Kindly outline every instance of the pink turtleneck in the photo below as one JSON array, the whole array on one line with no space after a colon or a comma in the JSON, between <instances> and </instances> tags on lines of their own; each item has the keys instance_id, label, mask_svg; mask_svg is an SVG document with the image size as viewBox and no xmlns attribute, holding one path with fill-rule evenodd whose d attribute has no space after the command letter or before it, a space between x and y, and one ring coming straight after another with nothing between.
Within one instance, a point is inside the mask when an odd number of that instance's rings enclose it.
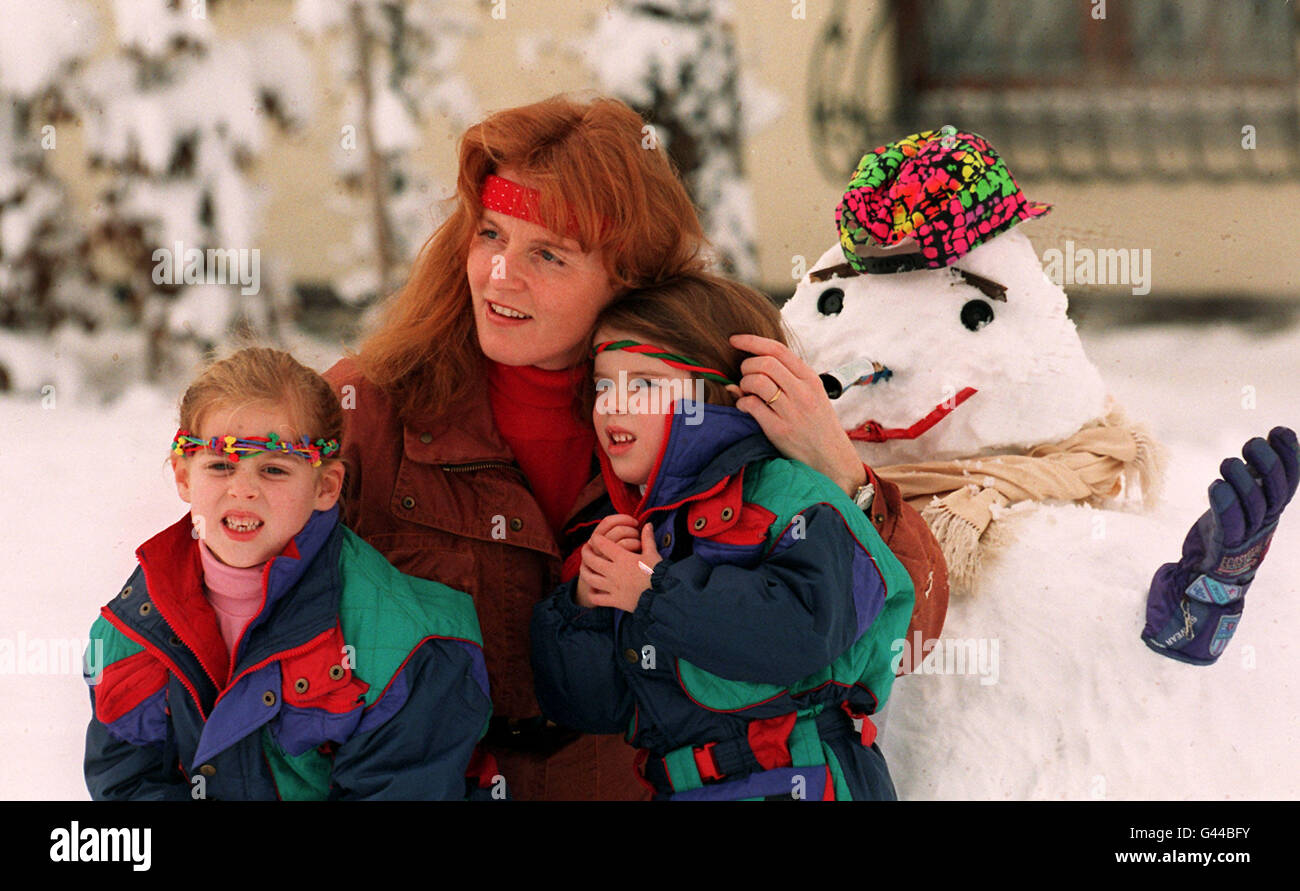
<instances>
[{"instance_id":1,"label":"pink turtleneck","mask_svg":"<svg viewBox=\"0 0 1300 891\"><path fill-rule=\"evenodd\" d=\"M589 477L596 438L592 425L574 416L574 402L578 381L590 370L584 363L574 368L551 371L531 366L508 366L488 361L489 396L496 426L518 462L552 530L558 536L563 524Z\"/></svg>"},{"instance_id":2,"label":"pink turtleneck","mask_svg":"<svg viewBox=\"0 0 1300 891\"><path fill-rule=\"evenodd\" d=\"M262 575L265 568L265 563L245 568L233 567L222 562L208 547L205 542L199 541L205 593L216 614L223 639L232 653L239 638L249 620L259 612L263 601Z\"/></svg>"}]
</instances>

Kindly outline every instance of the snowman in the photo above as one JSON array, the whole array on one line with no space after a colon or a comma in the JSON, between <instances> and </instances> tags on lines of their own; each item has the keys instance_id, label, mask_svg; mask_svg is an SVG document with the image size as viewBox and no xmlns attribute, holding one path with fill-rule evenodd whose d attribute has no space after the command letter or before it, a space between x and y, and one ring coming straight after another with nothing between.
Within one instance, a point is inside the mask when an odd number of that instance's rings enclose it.
<instances>
[{"instance_id":1,"label":"snowman","mask_svg":"<svg viewBox=\"0 0 1300 891\"><path fill-rule=\"evenodd\" d=\"M836 213L841 238L806 274L782 312L807 362L818 372L862 458L920 511L945 552L953 595L941 639L894 642L901 678L891 699L887 745L902 798L1124 798L1294 797L1300 788L1291 760L1299 732L1300 688L1282 671L1201 670L1222 656L1242 617L1244 598L1299 476L1295 433L1283 427L1247 443L1241 459L1226 460L1210 490L1210 508L1186 536L1182 559L1136 578L1131 570L1167 536L1150 514L1159 497L1165 450L1110 399L1067 314L1067 296L1046 274L1020 223L1046 214L1051 206L1027 200L996 151L980 136L945 126L885 145L864 156ZM1279 720L1251 706L1264 695L1293 717ZM1279 790L1278 771L1290 778Z\"/></svg>"}]
</instances>

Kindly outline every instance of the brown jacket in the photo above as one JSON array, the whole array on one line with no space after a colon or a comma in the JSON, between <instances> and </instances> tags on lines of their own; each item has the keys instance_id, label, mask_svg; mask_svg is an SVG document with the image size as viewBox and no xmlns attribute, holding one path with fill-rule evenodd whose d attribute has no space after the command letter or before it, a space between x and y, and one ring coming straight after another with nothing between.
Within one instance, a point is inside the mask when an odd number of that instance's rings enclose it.
<instances>
[{"instance_id":1,"label":"brown jacket","mask_svg":"<svg viewBox=\"0 0 1300 891\"><path fill-rule=\"evenodd\" d=\"M344 358L324 375L341 397L345 418L342 454L347 471L343 509L344 522L405 573L435 580L471 594L478 613L496 719L526 719L538 716L530 659L529 628L534 605L552 592L560 578L562 558L543 513L495 426L485 386L438 424L414 420L403 427L389 398L361 375L353 360ZM493 737L484 747L496 757L514 798L581 799L646 797L631 770L633 751L620 737L582 737L550 755L522 752ZM946 575L937 545L917 513L899 499L897 487L878 481L873 521L916 580L918 605L928 579L933 590L927 602L936 602L942 579L942 603L947 601ZM603 482L593 462L593 475L573 508L576 513L604 494Z\"/></svg>"}]
</instances>

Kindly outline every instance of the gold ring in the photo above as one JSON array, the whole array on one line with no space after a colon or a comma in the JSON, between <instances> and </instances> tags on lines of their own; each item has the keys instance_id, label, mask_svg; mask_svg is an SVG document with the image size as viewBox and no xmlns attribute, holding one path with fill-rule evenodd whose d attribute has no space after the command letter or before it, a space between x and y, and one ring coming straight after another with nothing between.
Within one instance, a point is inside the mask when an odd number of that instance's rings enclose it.
<instances>
[{"instance_id":1,"label":"gold ring","mask_svg":"<svg viewBox=\"0 0 1300 891\"><path fill-rule=\"evenodd\" d=\"M778 386L778 390L770 400L765 400L765 402L769 407L776 402L782 394L783 392Z\"/></svg>"}]
</instances>

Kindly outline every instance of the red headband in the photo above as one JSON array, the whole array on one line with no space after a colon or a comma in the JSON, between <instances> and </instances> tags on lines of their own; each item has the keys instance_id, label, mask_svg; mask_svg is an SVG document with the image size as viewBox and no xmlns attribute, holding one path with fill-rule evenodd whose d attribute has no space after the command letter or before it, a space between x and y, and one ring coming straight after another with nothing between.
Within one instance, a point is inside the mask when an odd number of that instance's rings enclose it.
<instances>
[{"instance_id":1,"label":"red headband","mask_svg":"<svg viewBox=\"0 0 1300 891\"><path fill-rule=\"evenodd\" d=\"M541 204L539 191L490 173L484 181L480 193L480 203L484 209L496 211L522 220L549 228L541 217L540 208ZM563 234L578 241L578 220L570 207L569 210L568 231Z\"/></svg>"}]
</instances>

